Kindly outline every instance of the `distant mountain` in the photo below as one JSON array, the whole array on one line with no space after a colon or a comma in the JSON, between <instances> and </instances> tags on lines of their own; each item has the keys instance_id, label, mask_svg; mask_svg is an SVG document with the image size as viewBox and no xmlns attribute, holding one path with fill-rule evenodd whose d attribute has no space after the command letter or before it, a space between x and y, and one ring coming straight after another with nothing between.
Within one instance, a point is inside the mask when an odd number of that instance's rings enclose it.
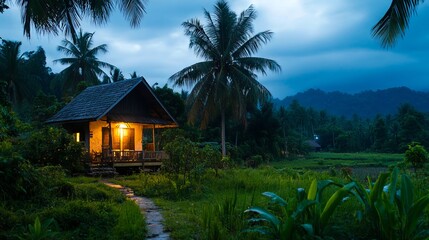
<instances>
[{"instance_id":1,"label":"distant mountain","mask_svg":"<svg viewBox=\"0 0 429 240\"><path fill-rule=\"evenodd\" d=\"M297 100L303 107L311 107L317 110L325 110L331 114L341 116L350 117L354 114L364 118L372 118L379 114L384 115L397 113L398 107L404 103L408 103L414 106L418 111L425 112L429 112L429 92L414 91L406 87L398 87L383 90L371 91L366 91L355 94L349 94L336 91L334 92L327 92L317 89L310 89L304 92L296 94L297 95L287 97L282 100L274 99L274 105L277 107L283 106L287 108L293 100Z\"/></svg>"}]
</instances>

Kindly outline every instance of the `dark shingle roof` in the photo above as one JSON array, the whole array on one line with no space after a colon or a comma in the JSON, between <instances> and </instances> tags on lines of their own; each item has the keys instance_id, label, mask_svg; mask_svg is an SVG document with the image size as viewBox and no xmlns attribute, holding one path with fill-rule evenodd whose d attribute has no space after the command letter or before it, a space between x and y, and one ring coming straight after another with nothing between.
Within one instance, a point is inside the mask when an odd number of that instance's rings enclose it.
<instances>
[{"instance_id":1,"label":"dark shingle roof","mask_svg":"<svg viewBox=\"0 0 429 240\"><path fill-rule=\"evenodd\" d=\"M106 84L89 87L83 91L68 104L50 119L45 122L50 123L62 123L71 122L94 121L103 117L133 90L139 85L142 84L147 88L155 100L171 119L171 122L176 122L165 109L150 89L144 78L140 77L140 78L129 79L109 84Z\"/></svg>"}]
</instances>

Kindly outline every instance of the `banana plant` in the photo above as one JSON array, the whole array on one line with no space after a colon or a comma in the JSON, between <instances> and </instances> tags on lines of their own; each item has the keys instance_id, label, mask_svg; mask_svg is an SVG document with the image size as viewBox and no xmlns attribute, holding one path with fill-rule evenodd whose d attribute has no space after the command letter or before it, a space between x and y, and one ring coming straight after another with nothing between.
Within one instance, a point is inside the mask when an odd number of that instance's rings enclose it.
<instances>
[{"instance_id":1,"label":"banana plant","mask_svg":"<svg viewBox=\"0 0 429 240\"><path fill-rule=\"evenodd\" d=\"M333 214L335 210L343 201L347 196L351 194L353 189L357 187L355 182L351 182L347 184L342 185L331 180L325 180L321 181L313 180L310 186L309 191L307 195L307 200L311 201L315 201L316 203L308 209L305 220L306 222L307 229L313 229L307 233L312 232L316 236L323 236L326 228L329 224L330 219ZM330 196L327 202L323 206L322 195L324 190L331 186L335 186L340 188Z\"/></svg>"},{"instance_id":2,"label":"banana plant","mask_svg":"<svg viewBox=\"0 0 429 240\"><path fill-rule=\"evenodd\" d=\"M429 236L429 230L423 229L421 225L424 209L429 206L429 194L414 201L414 192L412 183L408 175L404 174L401 175L400 187L398 189L398 174L399 170L396 168L390 173L381 173L373 185L369 179L369 188L367 191L361 184L357 184L357 188L353 191L358 200L364 206L364 212L358 215L366 219L371 226L371 230L377 234L380 239L405 240L410 240L427 239Z\"/></svg>"},{"instance_id":3,"label":"banana plant","mask_svg":"<svg viewBox=\"0 0 429 240\"><path fill-rule=\"evenodd\" d=\"M298 222L299 216L311 206L317 203L314 201L304 200L297 203L294 210L291 212L288 202L274 193L270 192L264 192L263 195L271 199L270 203L277 211L273 213L272 209L264 209L260 207L252 207L244 211L252 216L248 220L249 228L244 231L249 232L257 233L268 236L271 239L295 239L300 229L306 230L306 226ZM300 190L298 188L298 196Z\"/></svg>"},{"instance_id":4,"label":"banana plant","mask_svg":"<svg viewBox=\"0 0 429 240\"><path fill-rule=\"evenodd\" d=\"M321 181L313 180L307 194L304 189L300 188L297 192L297 202L295 206L288 206L288 202L274 193L270 192L264 192L263 195L271 199L271 205L277 205L277 212L269 211L273 209L264 209L260 207L252 207L246 210L245 213L250 213L252 217L248 221L250 227L245 231L250 232L255 232L269 236L274 239L296 239L298 232L304 232L308 235L315 237L322 236L325 229L329 224L329 221L335 210L342 202L344 198L350 194L352 189L356 188L356 184L353 182L343 185L330 180L325 180ZM331 195L326 204L322 205L322 195L324 190L330 186L335 186L340 188Z\"/></svg>"}]
</instances>

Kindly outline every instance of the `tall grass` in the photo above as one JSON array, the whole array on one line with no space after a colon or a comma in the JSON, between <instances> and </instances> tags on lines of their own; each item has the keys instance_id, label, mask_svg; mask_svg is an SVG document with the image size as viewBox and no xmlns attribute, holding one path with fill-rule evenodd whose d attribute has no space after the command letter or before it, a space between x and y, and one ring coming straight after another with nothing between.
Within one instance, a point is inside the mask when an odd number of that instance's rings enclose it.
<instances>
[{"instance_id":1,"label":"tall grass","mask_svg":"<svg viewBox=\"0 0 429 240\"><path fill-rule=\"evenodd\" d=\"M296 192L298 188L309 189L313 179L319 180L330 179L342 184L350 182L348 178L336 172L324 171L292 170L286 167L281 168L265 166L257 169L233 169L219 171L218 175L213 172L208 171L199 183L188 183L188 189L182 190L175 187L175 183L162 174L141 174L117 179L121 184L135 188L142 193L150 193L156 204L161 207L165 220L165 226L173 239L262 239L259 234L242 232L246 227L246 217L242 213L251 206L269 207L270 202L260 193L267 192L273 192L291 203L296 202ZM361 207L356 199L352 198L340 204L332 216L331 221L335 222L334 228L328 223L325 233L330 236L337 236L336 239L364 239L369 236L367 229L361 224L356 224L356 213ZM416 185L421 187L415 195L423 195L428 193L428 188L424 181L417 181ZM321 204L325 205L330 196L335 192L335 188L324 190ZM163 189L153 190L156 184L162 182L158 187ZM428 209L426 209L426 219L428 219ZM170 196L174 191L174 199ZM163 192L170 193L165 196ZM362 183L367 187L367 183Z\"/></svg>"},{"instance_id":2,"label":"tall grass","mask_svg":"<svg viewBox=\"0 0 429 240\"><path fill-rule=\"evenodd\" d=\"M140 211L139 207L133 202L128 200L123 203L115 207L115 212L119 215L117 223L112 231L111 239L122 239L126 240L131 239L144 239L146 232L146 225L145 220L143 216Z\"/></svg>"}]
</instances>

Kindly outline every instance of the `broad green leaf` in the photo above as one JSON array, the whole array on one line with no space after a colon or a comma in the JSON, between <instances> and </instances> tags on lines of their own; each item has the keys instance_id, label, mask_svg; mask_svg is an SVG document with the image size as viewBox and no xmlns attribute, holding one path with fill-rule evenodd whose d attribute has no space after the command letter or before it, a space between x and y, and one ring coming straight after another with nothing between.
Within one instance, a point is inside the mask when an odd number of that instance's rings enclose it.
<instances>
[{"instance_id":1,"label":"broad green leaf","mask_svg":"<svg viewBox=\"0 0 429 240\"><path fill-rule=\"evenodd\" d=\"M407 215L404 231L405 239L411 239L412 235L415 231L417 227L418 222L423 213L425 208L428 207L429 203L429 195L427 195L416 201L410 208Z\"/></svg>"},{"instance_id":2,"label":"broad green leaf","mask_svg":"<svg viewBox=\"0 0 429 240\"><path fill-rule=\"evenodd\" d=\"M395 167L392 172L391 175L390 179L389 192L389 202L392 203L394 202L396 193L397 178L398 174L398 169L399 168Z\"/></svg>"},{"instance_id":3,"label":"broad green leaf","mask_svg":"<svg viewBox=\"0 0 429 240\"><path fill-rule=\"evenodd\" d=\"M381 198L377 200L374 204L374 206L377 212L379 221L379 226L384 239L392 239L392 235L394 234L395 230L394 230L396 225L395 212L395 205L389 202L389 200L387 194L383 193Z\"/></svg>"},{"instance_id":4,"label":"broad green leaf","mask_svg":"<svg viewBox=\"0 0 429 240\"><path fill-rule=\"evenodd\" d=\"M329 199L325 206L320 218L320 221L322 225L326 226L335 209L339 206L342 201L342 199L346 196L351 193L351 189L356 187L356 183L352 182L348 184L347 184L343 187L335 192Z\"/></svg>"},{"instance_id":5,"label":"broad green leaf","mask_svg":"<svg viewBox=\"0 0 429 240\"><path fill-rule=\"evenodd\" d=\"M313 205L317 204L317 201L309 200L304 200L300 202L299 202L297 206L296 207L295 211L292 213L291 217L295 219L303 212L308 209L308 207L312 206Z\"/></svg>"},{"instance_id":6,"label":"broad green leaf","mask_svg":"<svg viewBox=\"0 0 429 240\"><path fill-rule=\"evenodd\" d=\"M310 200L315 200L316 198L318 187L317 181L318 180L314 179L311 184L308 192L308 196L307 199Z\"/></svg>"},{"instance_id":7,"label":"broad green leaf","mask_svg":"<svg viewBox=\"0 0 429 240\"><path fill-rule=\"evenodd\" d=\"M314 234L314 230L312 225L310 224L302 224L301 226L305 231L305 232L311 236L315 235Z\"/></svg>"},{"instance_id":8,"label":"broad green leaf","mask_svg":"<svg viewBox=\"0 0 429 240\"><path fill-rule=\"evenodd\" d=\"M322 195L324 190L328 187L334 185L332 186L343 187L343 185L335 182L331 180L323 180L318 182L318 187L316 199L319 202L321 202L321 199L320 199Z\"/></svg>"},{"instance_id":9,"label":"broad green leaf","mask_svg":"<svg viewBox=\"0 0 429 240\"><path fill-rule=\"evenodd\" d=\"M267 222L277 229L279 228L280 222L278 218L274 215L262 208L258 207L252 207L244 211L246 213L251 212L249 213L254 213L259 214L260 218L266 219Z\"/></svg>"},{"instance_id":10,"label":"broad green leaf","mask_svg":"<svg viewBox=\"0 0 429 240\"><path fill-rule=\"evenodd\" d=\"M282 198L276 194L272 192L265 192L261 194L263 195L270 198L272 203L274 203L279 204L279 205L284 207L287 206L287 202Z\"/></svg>"},{"instance_id":11,"label":"broad green leaf","mask_svg":"<svg viewBox=\"0 0 429 240\"><path fill-rule=\"evenodd\" d=\"M372 205L380 198L383 191L383 187L385 186L388 176L389 178L389 173L381 173L378 178L375 184L371 187L370 196L370 202Z\"/></svg>"},{"instance_id":12,"label":"broad green leaf","mask_svg":"<svg viewBox=\"0 0 429 240\"><path fill-rule=\"evenodd\" d=\"M411 182L410 178L405 174L404 173L401 177L401 186L400 197L402 208L401 210L405 216L407 214L411 207L414 201L414 192L413 185Z\"/></svg>"}]
</instances>

